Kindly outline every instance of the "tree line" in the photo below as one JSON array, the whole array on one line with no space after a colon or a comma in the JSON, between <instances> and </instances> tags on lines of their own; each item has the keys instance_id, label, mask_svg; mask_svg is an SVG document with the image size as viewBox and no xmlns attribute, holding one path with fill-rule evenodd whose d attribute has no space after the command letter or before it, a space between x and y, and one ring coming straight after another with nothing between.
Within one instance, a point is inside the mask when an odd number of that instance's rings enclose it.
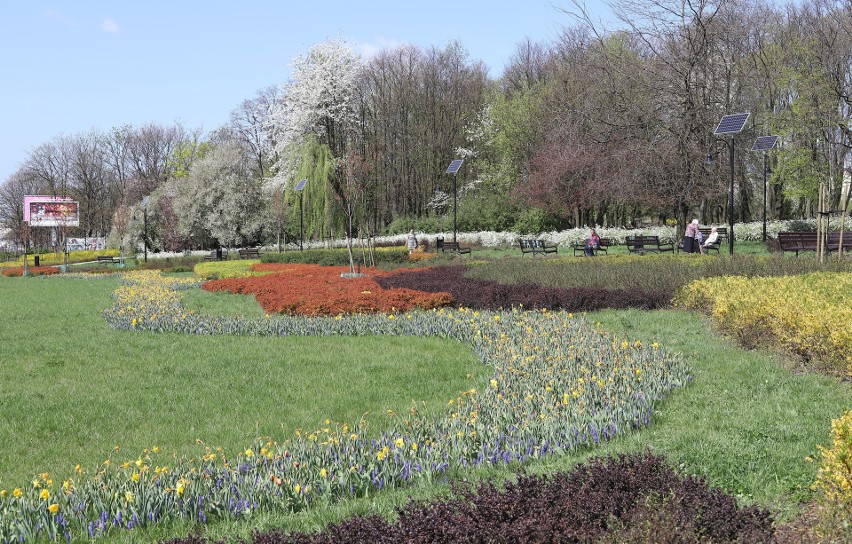
<instances>
[{"instance_id":1,"label":"tree line","mask_svg":"<svg viewBox=\"0 0 852 544\"><path fill-rule=\"evenodd\" d=\"M751 112L745 130L736 136L734 195L736 221L751 221L762 217L764 155L749 150L757 135L780 135L780 145L768 153L767 207L769 219L814 217L819 183L826 183L832 211L848 207L852 136L852 0L805 0L784 6L757 0L614 0L609 4L619 20L610 30L594 20L579 1L559 15L566 22L557 39L519 43L499 78L491 78L483 63L471 58L460 42L426 49L410 45L389 48L363 60L342 39L321 42L293 61L289 81L257 92L233 110L227 123L208 134L179 125L128 126L57 137L31 150L17 171L0 184L0 221L18 240L23 237L22 210L24 194L68 195L80 201L81 223L69 236L110 235L115 245L134 244L144 236L151 247L172 250L294 241L303 229L307 239L400 232L410 229L451 230L454 193L458 199L458 227L462 230L511 230L531 232L588 225L629 226L700 218L703 223L726 222L729 193L728 146L712 134L724 114ZM465 159L456 177L444 173L452 159ZM148 230L143 230L141 205L145 196ZM301 192L294 189L301 179L308 180Z\"/></svg>"}]
</instances>

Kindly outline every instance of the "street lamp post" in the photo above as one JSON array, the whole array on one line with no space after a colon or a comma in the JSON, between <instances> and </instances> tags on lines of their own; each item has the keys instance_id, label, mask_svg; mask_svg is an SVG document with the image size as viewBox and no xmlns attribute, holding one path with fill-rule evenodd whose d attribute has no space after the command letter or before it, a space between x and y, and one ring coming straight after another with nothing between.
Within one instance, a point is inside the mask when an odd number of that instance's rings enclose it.
<instances>
[{"instance_id":1,"label":"street lamp post","mask_svg":"<svg viewBox=\"0 0 852 544\"><path fill-rule=\"evenodd\" d=\"M148 234L147 208L147 204L150 198L151 197L147 196L142 199L141 204L143 211L143 235L144 257L144 262L147 263L148 251L148 242L147 238Z\"/></svg>"},{"instance_id":2,"label":"street lamp post","mask_svg":"<svg viewBox=\"0 0 852 544\"><path fill-rule=\"evenodd\" d=\"M742 131L750 114L748 112L724 116L715 130L713 135L717 136L716 141L726 141L722 138L717 137L721 135L730 135L730 141L727 142L729 147L730 179L728 199L728 216L729 224L728 229L729 251L730 256L734 254L734 187L735 165L735 134ZM708 159L712 162L712 155L708 155Z\"/></svg>"},{"instance_id":3,"label":"street lamp post","mask_svg":"<svg viewBox=\"0 0 852 544\"><path fill-rule=\"evenodd\" d=\"M454 204L453 209L453 242L457 243L457 178L456 180L458 172L464 161L463 159L456 159L451 162L445 173L453 175L453 200Z\"/></svg>"},{"instance_id":4,"label":"street lamp post","mask_svg":"<svg viewBox=\"0 0 852 544\"><path fill-rule=\"evenodd\" d=\"M757 138L751 150L754 151L764 151L763 180L763 213L762 240L765 244L767 237L767 176L769 172L767 152L775 146L779 136L762 136Z\"/></svg>"},{"instance_id":5,"label":"street lamp post","mask_svg":"<svg viewBox=\"0 0 852 544\"><path fill-rule=\"evenodd\" d=\"M303 191L307 183L307 179L301 179L298 183L294 189L299 192L300 206L300 251L303 251L303 239L304 235L303 222Z\"/></svg>"}]
</instances>

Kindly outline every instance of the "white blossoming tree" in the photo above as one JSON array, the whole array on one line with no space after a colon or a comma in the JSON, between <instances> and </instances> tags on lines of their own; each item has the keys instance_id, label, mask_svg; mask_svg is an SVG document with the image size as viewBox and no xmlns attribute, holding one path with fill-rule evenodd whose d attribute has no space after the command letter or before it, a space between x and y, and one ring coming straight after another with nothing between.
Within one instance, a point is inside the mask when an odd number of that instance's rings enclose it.
<instances>
[{"instance_id":1,"label":"white blossoming tree","mask_svg":"<svg viewBox=\"0 0 852 544\"><path fill-rule=\"evenodd\" d=\"M361 64L359 56L342 39L331 39L314 46L308 53L292 60L292 79L282 87L281 99L273 112L269 129L270 139L276 143L276 151L279 159L275 166L276 180L283 184L289 180L296 165L290 164L294 155L293 150L305 142L307 137L313 135L322 143L329 147L335 158L345 157L348 134L353 128L356 120L354 98L357 77Z\"/></svg>"},{"instance_id":2,"label":"white blossoming tree","mask_svg":"<svg viewBox=\"0 0 852 544\"><path fill-rule=\"evenodd\" d=\"M178 178L170 187L176 212L179 218L179 229L184 236L200 240L213 239L223 246L232 246L252 243L258 240L268 218L265 214L267 197L262 190L260 180L252 175L250 162L237 143L231 142L217 146L207 155L193 164L185 178Z\"/></svg>"}]
</instances>

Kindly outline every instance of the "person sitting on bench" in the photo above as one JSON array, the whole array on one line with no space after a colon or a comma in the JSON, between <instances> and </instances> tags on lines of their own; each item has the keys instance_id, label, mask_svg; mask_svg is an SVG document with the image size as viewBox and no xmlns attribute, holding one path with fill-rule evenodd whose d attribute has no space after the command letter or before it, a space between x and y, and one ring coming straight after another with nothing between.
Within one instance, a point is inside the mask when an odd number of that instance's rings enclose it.
<instances>
[{"instance_id":1,"label":"person sitting on bench","mask_svg":"<svg viewBox=\"0 0 852 544\"><path fill-rule=\"evenodd\" d=\"M706 253L708 247L712 246L718 242L718 238L719 236L717 227L713 226L710 233L705 241L701 244L700 249L701 247L701 253Z\"/></svg>"},{"instance_id":2,"label":"person sitting on bench","mask_svg":"<svg viewBox=\"0 0 852 544\"><path fill-rule=\"evenodd\" d=\"M600 237L596 233L595 229L591 229L589 238L586 241L584 251L584 256L595 256L595 250L599 249L600 245Z\"/></svg>"}]
</instances>

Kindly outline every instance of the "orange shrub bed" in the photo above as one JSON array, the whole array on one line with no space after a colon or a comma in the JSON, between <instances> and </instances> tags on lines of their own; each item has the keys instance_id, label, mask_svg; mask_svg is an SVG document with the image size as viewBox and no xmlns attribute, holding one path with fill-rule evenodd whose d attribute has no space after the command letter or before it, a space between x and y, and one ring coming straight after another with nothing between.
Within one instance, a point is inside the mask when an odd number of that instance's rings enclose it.
<instances>
[{"instance_id":1,"label":"orange shrub bed","mask_svg":"<svg viewBox=\"0 0 852 544\"><path fill-rule=\"evenodd\" d=\"M340 276L350 269L344 266L325 266L300 264L259 263L252 268L258 272L276 272L262 276L213 280L204 284L203 289L210 291L226 291L242 294L253 294L266 313L276 313L310 315L334 315L355 313L404 312L416 307L426 309L449 305L452 301L452 296L446 292L428 293L405 288L384 289L375 282L374 277L390 274L381 270L370 268L364 271L368 276L348 279Z\"/></svg>"},{"instance_id":2,"label":"orange shrub bed","mask_svg":"<svg viewBox=\"0 0 852 544\"><path fill-rule=\"evenodd\" d=\"M37 267L30 266L28 269L28 274L32 276L59 274L59 269L51 266ZM16 267L3 270L3 275L11 277L21 277L23 274L23 266L20 267Z\"/></svg>"}]
</instances>

